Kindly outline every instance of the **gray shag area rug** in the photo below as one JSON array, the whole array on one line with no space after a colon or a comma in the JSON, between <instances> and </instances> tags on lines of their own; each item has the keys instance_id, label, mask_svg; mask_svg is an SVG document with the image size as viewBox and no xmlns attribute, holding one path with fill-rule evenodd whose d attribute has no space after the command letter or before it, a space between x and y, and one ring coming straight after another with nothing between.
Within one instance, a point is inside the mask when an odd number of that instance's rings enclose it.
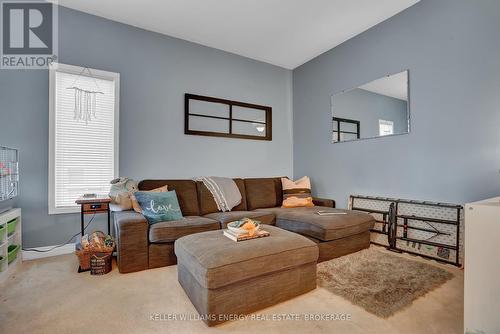
<instances>
[{"instance_id":1,"label":"gray shag area rug","mask_svg":"<svg viewBox=\"0 0 500 334\"><path fill-rule=\"evenodd\" d=\"M354 304L360 306L369 312L383 318L389 317L408 306L415 300L440 286L452 278L453 274L441 268L388 253L372 247L365 250L318 264L317 268L318 280L318 285L336 294L345 298Z\"/></svg>"}]
</instances>

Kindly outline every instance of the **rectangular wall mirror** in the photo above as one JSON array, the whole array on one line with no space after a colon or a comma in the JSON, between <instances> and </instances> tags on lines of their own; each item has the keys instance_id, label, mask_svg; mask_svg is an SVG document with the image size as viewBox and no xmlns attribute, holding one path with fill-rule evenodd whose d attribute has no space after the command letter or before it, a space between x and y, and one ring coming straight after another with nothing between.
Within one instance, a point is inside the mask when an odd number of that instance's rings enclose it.
<instances>
[{"instance_id":1,"label":"rectangular wall mirror","mask_svg":"<svg viewBox=\"0 0 500 334\"><path fill-rule=\"evenodd\" d=\"M409 92L409 71L405 70L399 73L388 75L355 88L332 95L331 99L332 117L332 143L387 136L405 134L409 133L410 127Z\"/></svg>"}]
</instances>

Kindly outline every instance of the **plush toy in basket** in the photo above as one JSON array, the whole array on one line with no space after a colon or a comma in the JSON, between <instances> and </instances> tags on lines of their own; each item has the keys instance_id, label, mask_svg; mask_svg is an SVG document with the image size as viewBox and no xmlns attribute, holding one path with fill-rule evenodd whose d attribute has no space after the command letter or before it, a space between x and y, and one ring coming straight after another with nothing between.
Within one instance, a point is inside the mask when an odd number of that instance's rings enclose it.
<instances>
[{"instance_id":1,"label":"plush toy in basket","mask_svg":"<svg viewBox=\"0 0 500 334\"><path fill-rule=\"evenodd\" d=\"M107 273L111 269L109 265L111 260L111 256L115 246L115 243L113 239L110 235L107 235L100 231L96 231L89 235L82 236L80 243L77 244L75 253L79 259L79 265L80 263L79 271L86 271L91 269L91 258L97 254L98 254L100 258L105 258L108 263L106 263L109 270L102 273Z\"/></svg>"}]
</instances>

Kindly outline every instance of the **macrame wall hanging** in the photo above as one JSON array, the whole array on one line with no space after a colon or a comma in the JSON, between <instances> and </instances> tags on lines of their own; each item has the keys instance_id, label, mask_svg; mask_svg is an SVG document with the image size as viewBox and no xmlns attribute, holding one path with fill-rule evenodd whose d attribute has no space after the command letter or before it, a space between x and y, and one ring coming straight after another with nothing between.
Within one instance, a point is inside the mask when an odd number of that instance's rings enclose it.
<instances>
[{"instance_id":1,"label":"macrame wall hanging","mask_svg":"<svg viewBox=\"0 0 500 334\"><path fill-rule=\"evenodd\" d=\"M75 80L71 86L66 89L74 90L74 119L80 121L85 121L86 126L92 119L96 119L96 99L98 94L105 94L99 88L97 81L93 75L88 67L84 67ZM88 73L88 77L92 78L94 82L95 86L95 90L84 89L78 86L78 80L83 76L85 71L89 72Z\"/></svg>"}]
</instances>

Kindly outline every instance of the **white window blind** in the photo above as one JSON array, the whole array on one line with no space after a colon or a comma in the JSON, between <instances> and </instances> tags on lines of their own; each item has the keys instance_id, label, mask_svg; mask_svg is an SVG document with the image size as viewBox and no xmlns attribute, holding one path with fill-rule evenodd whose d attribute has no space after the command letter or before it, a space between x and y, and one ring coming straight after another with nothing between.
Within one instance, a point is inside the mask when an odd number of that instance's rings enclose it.
<instances>
[{"instance_id":1,"label":"white window blind","mask_svg":"<svg viewBox=\"0 0 500 334\"><path fill-rule=\"evenodd\" d=\"M118 121L119 74L90 69L91 76L86 72L82 74L82 68L57 63L51 71L51 120L50 133L51 137L49 179L49 213L65 213L78 211L78 207L75 203L76 199L86 193L94 193L98 195L108 195L111 180L116 177L118 168ZM103 94L96 94L95 108L96 114L88 123L75 117L75 91L67 88L72 86L91 91L100 90Z\"/></svg>"}]
</instances>

